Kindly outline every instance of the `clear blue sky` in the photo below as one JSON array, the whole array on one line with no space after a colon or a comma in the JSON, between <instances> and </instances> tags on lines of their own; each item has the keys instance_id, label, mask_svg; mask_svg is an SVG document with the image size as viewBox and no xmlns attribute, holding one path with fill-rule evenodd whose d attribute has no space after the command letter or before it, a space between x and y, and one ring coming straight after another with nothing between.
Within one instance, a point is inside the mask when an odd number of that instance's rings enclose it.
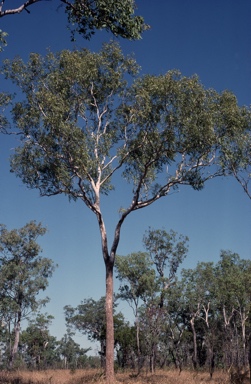
<instances>
[{"instance_id":1,"label":"clear blue sky","mask_svg":"<svg viewBox=\"0 0 251 384\"><path fill-rule=\"evenodd\" d=\"M219 91L229 89L235 93L240 105L250 105L251 97L251 0L171 0L137 0L138 13L144 16L147 23L151 25L151 30L145 33L142 40L135 42L120 41L125 53L133 52L144 73L159 74L171 69L180 69L184 75L198 74L203 84ZM1 136L0 167L0 222L6 224L9 229L21 227L31 220L41 221L48 229L48 233L40 240L44 256L52 258L59 266L50 282L50 285L46 293L52 300L45 310L56 317L50 332L61 339L65 331L63 307L68 304L76 307L82 299L90 297L98 300L105 292L105 272L101 252L99 234L95 216L80 202L70 204L65 196L40 198L37 190L30 191L10 172L8 159L15 145L11 138ZM203 191L197 192L185 186L179 192L165 198L150 207L132 214L124 224L118 252L122 256L142 249L142 236L148 227L171 229L190 237L190 251L182 267L187 268L194 268L198 261L218 261L220 249L229 249L240 254L242 258L251 258L251 202L237 183L231 179L209 181ZM76 45L71 45L69 33L66 29L66 17L62 7L57 10L58 2L41 1L30 8L31 12L0 19L0 29L9 32L8 45L1 58L21 56L26 60L30 52L45 53L48 47L55 52L61 49L86 46L97 51L103 42L108 40L112 37L105 33L99 33L90 43L78 38ZM103 204L107 229L111 239L123 196L121 185L111 196L105 199ZM14 89L0 78L1 87ZM19 0L8 2L15 5L20 4Z\"/></svg>"}]
</instances>

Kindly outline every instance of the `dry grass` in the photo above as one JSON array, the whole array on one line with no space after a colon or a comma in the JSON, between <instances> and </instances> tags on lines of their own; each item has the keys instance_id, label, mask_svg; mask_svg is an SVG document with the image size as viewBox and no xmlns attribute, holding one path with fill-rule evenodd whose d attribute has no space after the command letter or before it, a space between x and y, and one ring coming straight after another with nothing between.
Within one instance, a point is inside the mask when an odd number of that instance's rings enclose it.
<instances>
[{"instance_id":1,"label":"dry grass","mask_svg":"<svg viewBox=\"0 0 251 384\"><path fill-rule=\"evenodd\" d=\"M87 370L77 370L73 372L66 370L50 370L46 371L38 371L30 372L26 371L8 372L0 371L0 384L83 384L87 383L104 384L105 380L101 371ZM216 372L211 381L208 373L196 373L187 371L180 374L176 371L159 371L152 375L149 373L143 373L138 376L133 376L130 372L124 373L116 373L116 383L121 384L202 384L206 383L215 384L228 384L232 382L226 373ZM244 384L249 383L249 379L245 378L241 383ZM237 384L237 382L232 383Z\"/></svg>"}]
</instances>

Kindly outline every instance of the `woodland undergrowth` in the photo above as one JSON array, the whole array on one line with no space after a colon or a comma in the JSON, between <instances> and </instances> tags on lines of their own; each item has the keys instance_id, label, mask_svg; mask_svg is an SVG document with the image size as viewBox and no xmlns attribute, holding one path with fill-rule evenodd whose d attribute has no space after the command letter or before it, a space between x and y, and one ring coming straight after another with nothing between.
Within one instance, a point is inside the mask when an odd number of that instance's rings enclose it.
<instances>
[{"instance_id":1,"label":"woodland undergrowth","mask_svg":"<svg viewBox=\"0 0 251 384\"><path fill-rule=\"evenodd\" d=\"M158 371L154 374L150 374L149 372L143 372L139 375L134 375L132 372L116 373L116 383L121 384L200 384L208 383L213 384L250 384L249 372L215 372L211 380L208 372L202 372L184 371L180 373L174 370L169 370L167 371ZM74 371L66 370L48 370L44 371L18 371L12 372L4 371L0 371L0 384L84 384L86 383L105 384L105 377L101 371L93 370L78 370Z\"/></svg>"}]
</instances>

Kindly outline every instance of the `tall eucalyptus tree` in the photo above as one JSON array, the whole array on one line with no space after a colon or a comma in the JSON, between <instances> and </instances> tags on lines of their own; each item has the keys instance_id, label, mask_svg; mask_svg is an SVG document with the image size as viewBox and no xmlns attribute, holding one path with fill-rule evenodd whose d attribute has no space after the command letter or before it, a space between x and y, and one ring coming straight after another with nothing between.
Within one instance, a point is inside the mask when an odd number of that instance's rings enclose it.
<instances>
[{"instance_id":1,"label":"tall eucalyptus tree","mask_svg":"<svg viewBox=\"0 0 251 384\"><path fill-rule=\"evenodd\" d=\"M27 64L18 58L5 63L4 70L7 78L11 79L23 93L23 97L14 104L12 114L21 143L12 159L12 170L30 188L37 188L42 196L64 194L73 200L81 200L96 217L100 232L103 259L106 267L106 319L107 323L106 362L106 376L109 383L114 382L113 287L113 269L122 226L128 215L152 204L181 186L190 186L196 190L202 189L206 181L225 174L222 164L222 143L247 130L250 124L250 111L244 107L238 107L236 99L230 92L218 93L212 89L206 90L196 76L184 78L177 70L158 76L151 75L139 76L132 82L128 75L136 75L138 68L134 59L124 56L117 44L106 44L99 54L86 50L54 54L50 53L43 57L32 53ZM126 183L128 194L131 188L130 202L121 208L110 249L104 215L101 208L102 196L109 194L117 182Z\"/></svg>"}]
</instances>

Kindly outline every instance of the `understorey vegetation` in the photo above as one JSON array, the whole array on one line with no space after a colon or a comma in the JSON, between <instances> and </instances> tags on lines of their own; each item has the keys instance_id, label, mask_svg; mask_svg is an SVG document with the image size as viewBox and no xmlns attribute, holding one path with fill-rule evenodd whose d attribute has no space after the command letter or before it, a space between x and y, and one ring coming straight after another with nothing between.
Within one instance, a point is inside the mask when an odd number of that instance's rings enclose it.
<instances>
[{"instance_id":1,"label":"understorey vegetation","mask_svg":"<svg viewBox=\"0 0 251 384\"><path fill-rule=\"evenodd\" d=\"M105 384L105 377L98 369L85 369L83 370L60 370L32 371L0 372L0 384L11 384L15 383L22 384L84 384L94 383L99 384ZM227 372L216 372L213 379L209 379L206 372L201 372L195 373L192 371L185 371L179 374L174 370L162 370L152 374L146 371L139 375L132 375L131 372L125 371L126 372L117 371L115 375L116 380L115 383L120 384L122 383L127 384L176 384L198 384L210 381L211 384L230 384L239 383L248 384L248 378L242 378L242 381L233 381L231 375Z\"/></svg>"},{"instance_id":2,"label":"understorey vegetation","mask_svg":"<svg viewBox=\"0 0 251 384\"><path fill-rule=\"evenodd\" d=\"M207 371L211 379L215 371L223 370L233 378L248 377L250 360L251 308L251 261L243 259L237 254L230 251L221 251L217 262L201 262L193 269L181 269L182 263L188 252L188 238L173 231L155 230L150 228L145 234L143 241L146 251L133 253L126 256L117 256L115 267L116 275L120 285L114 299L114 338L115 368L120 369L131 369L137 376L146 371L152 374L160 370L174 369L180 373L189 370L194 372ZM11 298L10 287L19 287L20 294L22 258L11 259L9 255L8 262L2 256L0 272L2 284L0 294L6 306L1 308L0 344L1 348L0 369L13 368L39 370L105 368L106 340L105 297L95 300L91 298L85 299L74 309L70 304L64 307L67 332L60 341L50 333L51 322L56 320L36 305L32 314L26 314L28 321L23 327L19 324L19 340L17 344L17 324L20 308ZM33 222L18 231L8 231L2 228L1 245L1 252L6 254L6 247L17 242L21 235L26 239L22 246L27 252L35 249L39 251L38 245L34 241L34 236L42 233L42 227ZM81 332L100 345L98 355L76 343L74 337L77 332ZM32 282L35 287L41 285L41 277L35 275L29 279L26 275L26 280ZM48 259L39 258L40 268L49 263ZM123 302L123 314L118 308ZM31 237L27 242L27 232ZM13 355L14 344L17 350ZM26 309L30 308L26 300ZM129 305L126 311L125 301ZM12 266L15 260L16 269ZM7 275L7 265L10 271Z\"/></svg>"}]
</instances>

